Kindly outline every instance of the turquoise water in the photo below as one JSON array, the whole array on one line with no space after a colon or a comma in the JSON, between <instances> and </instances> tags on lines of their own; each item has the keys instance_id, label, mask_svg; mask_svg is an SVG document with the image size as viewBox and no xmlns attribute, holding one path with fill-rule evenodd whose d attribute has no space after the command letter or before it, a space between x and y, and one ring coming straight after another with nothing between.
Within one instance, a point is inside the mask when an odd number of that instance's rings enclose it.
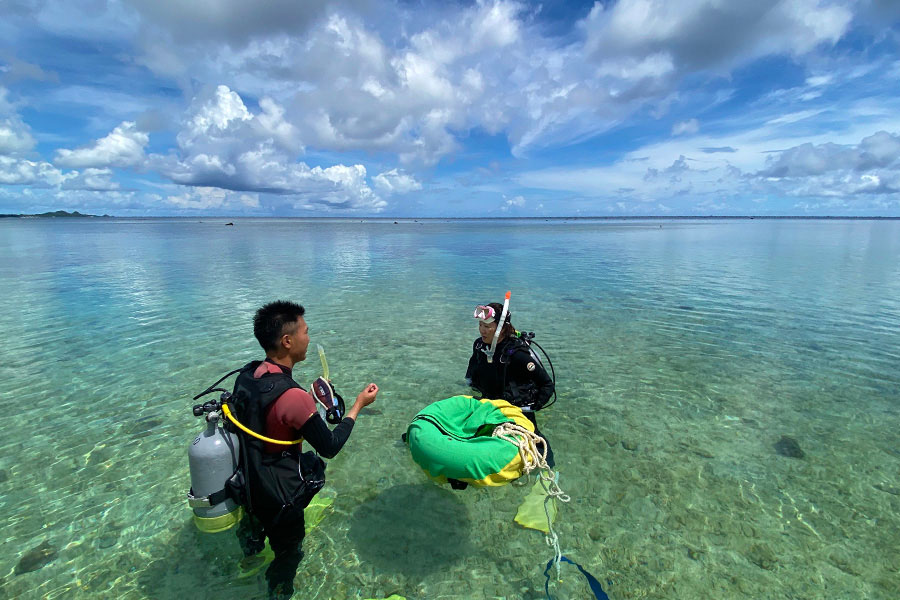
<instances>
[{"instance_id":1,"label":"turquoise water","mask_svg":"<svg viewBox=\"0 0 900 600\"><path fill-rule=\"evenodd\" d=\"M187 446L202 426L191 414L191 397L227 371L260 356L251 329L252 312L263 302L284 297L305 304L312 342L325 346L337 389L350 398L370 380L382 387L377 403L362 415L345 450L329 463L325 494L335 498L333 508L306 538L295 598L543 598L543 566L552 554L540 533L517 526L512 519L528 488L514 486L453 492L430 483L396 440L421 405L465 391L462 379L476 329L471 307L511 292L514 325L535 332L557 367L559 402L540 415L542 428L554 445L563 489L572 497L556 524L564 552L599 578L612 598L898 598L900 589L900 221L548 221L236 220L81 220L0 220L0 372L3 380L0 467L0 513L4 517L0 598L262 598L262 578L236 579L240 551L232 534L204 535L194 530L184 496L188 486ZM578 572L567 566L553 588L561 599L589 597ZM780 456L774 446L783 435L796 439L805 457ZM320 374L313 354L297 369L302 384Z\"/></svg>"}]
</instances>

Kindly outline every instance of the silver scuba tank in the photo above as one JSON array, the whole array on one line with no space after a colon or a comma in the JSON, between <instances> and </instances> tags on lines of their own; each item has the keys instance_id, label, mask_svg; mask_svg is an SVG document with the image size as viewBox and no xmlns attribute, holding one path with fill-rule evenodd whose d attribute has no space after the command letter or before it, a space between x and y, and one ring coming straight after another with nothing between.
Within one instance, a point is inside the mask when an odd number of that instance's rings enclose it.
<instances>
[{"instance_id":1,"label":"silver scuba tank","mask_svg":"<svg viewBox=\"0 0 900 600\"><path fill-rule=\"evenodd\" d=\"M224 493L225 484L235 472L238 466L240 454L240 444L238 436L226 431L220 424L220 412L214 411L206 415L206 429L193 440L188 450L191 484L191 489L188 495L188 502L193 511L193 521L200 531L214 533L227 530L239 522L243 515L242 507L233 499Z\"/></svg>"}]
</instances>

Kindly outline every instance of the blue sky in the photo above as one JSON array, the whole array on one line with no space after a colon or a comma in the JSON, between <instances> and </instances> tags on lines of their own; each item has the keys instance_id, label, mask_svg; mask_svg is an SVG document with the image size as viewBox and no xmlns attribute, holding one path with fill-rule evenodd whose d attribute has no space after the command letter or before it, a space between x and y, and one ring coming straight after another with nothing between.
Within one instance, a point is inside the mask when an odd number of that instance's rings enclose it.
<instances>
[{"instance_id":1,"label":"blue sky","mask_svg":"<svg viewBox=\"0 0 900 600\"><path fill-rule=\"evenodd\" d=\"M379 1L213 0L8 0L0 6L0 212L27 213L61 209L118 215L390 216L429 217L703 215L833 215L900 216L900 6L896 0L625 0L589 3Z\"/></svg>"}]
</instances>

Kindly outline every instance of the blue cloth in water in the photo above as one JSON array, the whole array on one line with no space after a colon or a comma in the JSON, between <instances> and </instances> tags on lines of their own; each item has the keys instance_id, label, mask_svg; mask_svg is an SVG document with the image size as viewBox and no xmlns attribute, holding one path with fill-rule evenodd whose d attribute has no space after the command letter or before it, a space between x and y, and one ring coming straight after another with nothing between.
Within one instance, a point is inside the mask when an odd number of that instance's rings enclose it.
<instances>
[{"instance_id":1,"label":"blue cloth in water","mask_svg":"<svg viewBox=\"0 0 900 600\"><path fill-rule=\"evenodd\" d=\"M588 582L590 588L597 600L610 600L608 596L604 591L599 581L594 576L589 573L580 565L564 556L562 556L561 561L567 562L573 565L584 575ZM549 590L550 577L549 573L555 559L551 559L547 564L544 573L546 578L545 587L545 591L548 599L552 600Z\"/></svg>"}]
</instances>

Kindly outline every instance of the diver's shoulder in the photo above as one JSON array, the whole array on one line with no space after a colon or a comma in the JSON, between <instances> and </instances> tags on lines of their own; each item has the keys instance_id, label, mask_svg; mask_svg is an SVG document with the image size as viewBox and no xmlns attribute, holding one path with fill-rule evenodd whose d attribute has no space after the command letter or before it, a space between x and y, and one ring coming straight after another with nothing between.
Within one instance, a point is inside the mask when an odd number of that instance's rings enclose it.
<instances>
[{"instance_id":1,"label":"diver's shoulder","mask_svg":"<svg viewBox=\"0 0 900 600\"><path fill-rule=\"evenodd\" d=\"M512 336L502 340L503 348L510 352L514 352L520 350L528 350L529 346L526 342L517 336Z\"/></svg>"}]
</instances>

